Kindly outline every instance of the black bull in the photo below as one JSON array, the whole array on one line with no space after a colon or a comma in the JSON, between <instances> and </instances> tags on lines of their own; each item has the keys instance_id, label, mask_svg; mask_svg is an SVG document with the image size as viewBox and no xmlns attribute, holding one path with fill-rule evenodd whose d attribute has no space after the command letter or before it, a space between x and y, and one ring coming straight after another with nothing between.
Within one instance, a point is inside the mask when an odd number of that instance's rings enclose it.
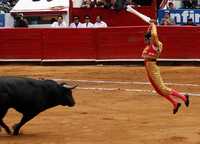
<instances>
[{"instance_id":1,"label":"black bull","mask_svg":"<svg viewBox=\"0 0 200 144\"><path fill-rule=\"evenodd\" d=\"M72 90L74 87L67 86L65 83L59 84L52 80L38 80L29 78L13 77L0 77L0 126L4 128L8 134L11 134L11 131L7 125L3 122L3 118L7 112L9 108L13 108L17 111L23 114L21 121L13 126L13 135L18 135L19 133L20 128L27 122L33 118L41 112L47 109L58 105L69 106L71 107L75 105L75 102L72 95Z\"/></svg>"}]
</instances>

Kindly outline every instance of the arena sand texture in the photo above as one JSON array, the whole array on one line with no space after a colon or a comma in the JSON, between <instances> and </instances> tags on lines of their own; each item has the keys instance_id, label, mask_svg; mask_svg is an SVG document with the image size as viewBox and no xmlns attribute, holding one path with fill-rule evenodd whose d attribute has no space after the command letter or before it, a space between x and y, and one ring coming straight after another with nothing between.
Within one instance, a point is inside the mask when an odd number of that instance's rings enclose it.
<instances>
[{"instance_id":1,"label":"arena sand texture","mask_svg":"<svg viewBox=\"0 0 200 144\"><path fill-rule=\"evenodd\" d=\"M0 75L25 76L35 78L43 78L67 81L71 84L80 84L74 91L74 96L77 103L75 107L71 108L59 106L43 112L29 122L23 127L20 136L8 136L3 129L0 133L0 144L200 144L200 97L196 96L191 96L191 106L187 109L183 104L180 110L176 115L172 115L172 107L169 102L157 94L151 92L152 88L147 82L148 82L145 70L143 66L81 66L43 66L13 65L0 66ZM196 94L200 93L200 67L166 66L161 66L161 72L165 82L172 84L170 86L182 92L187 92ZM20 114L11 108L4 120L10 127L19 120ZM88 80L86 81L76 81L78 80ZM131 83L133 82L143 82L141 83ZM102 88L108 88L104 91ZM105 81L100 83L99 81Z\"/></svg>"}]
</instances>

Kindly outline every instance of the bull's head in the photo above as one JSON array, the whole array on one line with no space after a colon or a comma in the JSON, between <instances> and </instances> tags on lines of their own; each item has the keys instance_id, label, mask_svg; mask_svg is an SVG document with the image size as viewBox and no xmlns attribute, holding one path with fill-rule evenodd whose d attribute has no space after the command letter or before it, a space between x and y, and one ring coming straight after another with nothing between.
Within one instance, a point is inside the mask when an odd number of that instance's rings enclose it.
<instances>
[{"instance_id":1,"label":"bull's head","mask_svg":"<svg viewBox=\"0 0 200 144\"><path fill-rule=\"evenodd\" d=\"M63 104L61 105L69 105L67 106L71 107L75 105L75 101L72 94L72 89L74 89L78 86L77 85L73 86L71 86L65 83L61 83L60 85L62 88L62 89L64 96L64 100L62 102Z\"/></svg>"}]
</instances>

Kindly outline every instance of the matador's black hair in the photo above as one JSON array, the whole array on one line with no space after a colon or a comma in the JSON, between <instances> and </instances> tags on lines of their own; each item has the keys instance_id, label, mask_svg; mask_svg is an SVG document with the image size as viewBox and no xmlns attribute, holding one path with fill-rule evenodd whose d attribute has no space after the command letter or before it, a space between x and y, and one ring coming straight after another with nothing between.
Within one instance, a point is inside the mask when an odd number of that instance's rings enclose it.
<instances>
[{"instance_id":1,"label":"matador's black hair","mask_svg":"<svg viewBox=\"0 0 200 144\"><path fill-rule=\"evenodd\" d=\"M150 40L151 38L151 31L147 32L146 32L144 36L145 40Z\"/></svg>"}]
</instances>

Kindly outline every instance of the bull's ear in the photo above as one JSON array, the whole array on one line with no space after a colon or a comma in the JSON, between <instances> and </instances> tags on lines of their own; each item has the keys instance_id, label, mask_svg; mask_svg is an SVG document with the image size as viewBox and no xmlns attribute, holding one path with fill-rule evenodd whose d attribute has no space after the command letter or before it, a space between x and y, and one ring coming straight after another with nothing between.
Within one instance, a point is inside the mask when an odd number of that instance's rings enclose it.
<instances>
[{"instance_id":1,"label":"bull's ear","mask_svg":"<svg viewBox=\"0 0 200 144\"><path fill-rule=\"evenodd\" d=\"M72 86L65 84L62 86L69 89L74 89L79 85Z\"/></svg>"}]
</instances>

